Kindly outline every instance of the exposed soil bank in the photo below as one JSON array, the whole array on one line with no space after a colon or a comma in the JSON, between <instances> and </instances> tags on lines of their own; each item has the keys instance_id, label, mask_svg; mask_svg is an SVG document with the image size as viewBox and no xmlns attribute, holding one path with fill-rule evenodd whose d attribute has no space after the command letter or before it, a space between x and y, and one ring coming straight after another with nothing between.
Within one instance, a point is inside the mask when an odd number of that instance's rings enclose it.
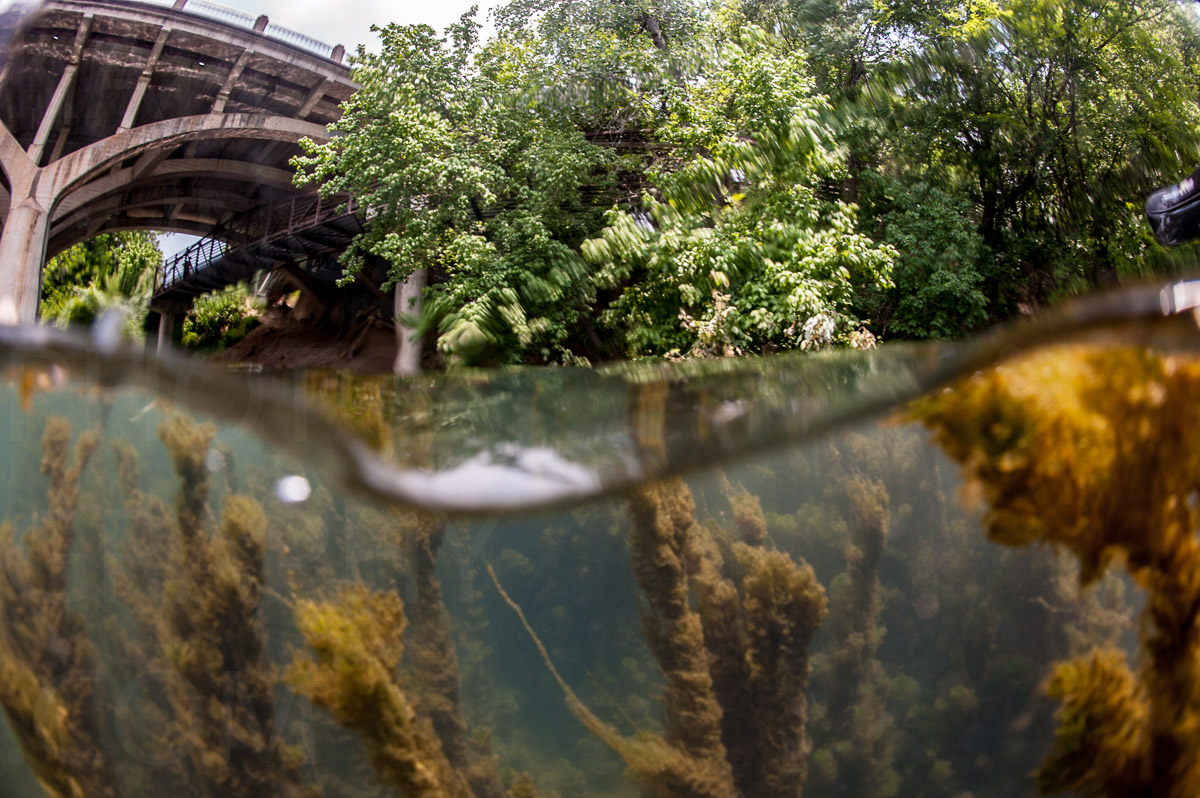
<instances>
[{"instance_id":1,"label":"exposed soil bank","mask_svg":"<svg viewBox=\"0 0 1200 798\"><path fill-rule=\"evenodd\" d=\"M326 323L298 317L284 309L273 309L263 316L260 324L235 345L212 356L215 362L259 365L273 369L335 368L370 373L391 373L397 345L394 328L390 322L377 313L361 314L351 325L341 328Z\"/></svg>"}]
</instances>

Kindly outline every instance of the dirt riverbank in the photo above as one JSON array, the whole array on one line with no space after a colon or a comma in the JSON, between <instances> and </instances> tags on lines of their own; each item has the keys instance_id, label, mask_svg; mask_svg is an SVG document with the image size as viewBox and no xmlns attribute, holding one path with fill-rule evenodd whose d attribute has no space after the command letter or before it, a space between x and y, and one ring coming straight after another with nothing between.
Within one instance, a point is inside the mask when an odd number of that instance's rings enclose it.
<instances>
[{"instance_id":1,"label":"dirt riverbank","mask_svg":"<svg viewBox=\"0 0 1200 798\"><path fill-rule=\"evenodd\" d=\"M377 314L362 314L350 324L342 328L310 319L299 318L294 314L276 309L264 314L260 324L236 344L212 356L215 362L257 365L271 369L289 369L334 368L369 373L389 373L392 369L396 351L396 338L392 323Z\"/></svg>"}]
</instances>

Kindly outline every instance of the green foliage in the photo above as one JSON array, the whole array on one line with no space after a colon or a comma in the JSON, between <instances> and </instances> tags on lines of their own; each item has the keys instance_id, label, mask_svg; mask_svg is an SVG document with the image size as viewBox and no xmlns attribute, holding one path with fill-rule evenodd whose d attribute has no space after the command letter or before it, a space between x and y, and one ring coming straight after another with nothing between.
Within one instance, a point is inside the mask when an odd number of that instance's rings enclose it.
<instances>
[{"instance_id":1,"label":"green foliage","mask_svg":"<svg viewBox=\"0 0 1200 798\"><path fill-rule=\"evenodd\" d=\"M44 268L40 314L43 320L64 328L73 324L89 325L107 310L119 310L125 317L124 329L129 338L139 339L148 312L153 286L154 275L162 260L155 233L123 232L101 235L73 247L52 259Z\"/></svg>"},{"instance_id":2,"label":"green foliage","mask_svg":"<svg viewBox=\"0 0 1200 798\"><path fill-rule=\"evenodd\" d=\"M871 337L953 338L1075 291L1145 274L1167 262L1141 216L1142 199L1200 162L1196 35L1174 0L779 0L662 0L653 4L590 0L513 0L495 10L496 37L480 44L473 11L441 36L426 26L381 27L379 53L358 52L354 72L363 90L346 102L329 144L305 142L298 183L354 195L370 209L367 229L344 256L348 276L369 257L386 260L392 284L426 268L430 278L419 328L435 332L448 363L577 362L580 356L721 355L869 341Z\"/></svg>"},{"instance_id":3,"label":"green foliage","mask_svg":"<svg viewBox=\"0 0 1200 798\"><path fill-rule=\"evenodd\" d=\"M258 322L258 317L251 305L251 295L247 286L239 284L198 298L183 324L182 339L183 346L210 349L224 349L242 339Z\"/></svg>"},{"instance_id":4,"label":"green foliage","mask_svg":"<svg viewBox=\"0 0 1200 798\"><path fill-rule=\"evenodd\" d=\"M373 216L346 256L347 274L358 268L366 255L382 257L391 264L389 281L401 281L417 268L429 268L432 275L425 324L437 326L441 351L469 362L484 360L559 359L574 325L593 297L587 270L573 248L599 221L599 207L590 210L581 190L585 182L610 159L607 151L589 144L555 107L525 93L544 78L534 47L519 37L503 38L482 48L477 43L478 25L469 13L441 39L429 27L390 25L380 30L381 53L359 52L354 75L363 88L346 103L332 142L321 146L305 141L306 155L297 160L301 183L318 182L326 192L349 191L372 208Z\"/></svg>"},{"instance_id":5,"label":"green foliage","mask_svg":"<svg viewBox=\"0 0 1200 798\"><path fill-rule=\"evenodd\" d=\"M691 0L659 0L653 3L628 3L609 0L513 0L493 11L501 39L516 43L537 63L541 84L525 87L541 100L556 105L584 130L622 132L645 130L653 126L662 114L662 99L671 92L697 56L696 47L704 43L700 37L711 11L708 3Z\"/></svg>"},{"instance_id":6,"label":"green foliage","mask_svg":"<svg viewBox=\"0 0 1200 798\"><path fill-rule=\"evenodd\" d=\"M1141 201L1153 188L1174 181L1197 160L1195 82L1189 65L1196 37L1174 0L1110 3L1097 0L1006 0L995 4L990 18L930 36L897 82L882 86L878 97L893 96L895 159L918 182L952 186L952 193L970 202L972 218L993 262L983 270L994 315L1007 315L1019 302L1038 303L1061 293L1144 272L1155 249L1141 214Z\"/></svg>"},{"instance_id":7,"label":"green foliage","mask_svg":"<svg viewBox=\"0 0 1200 798\"><path fill-rule=\"evenodd\" d=\"M824 196L822 186L842 173L843 157L821 115L828 105L814 93L803 56L745 21L732 6L725 6L707 33L713 45L720 47L720 56L670 99L669 114L657 132L661 140L696 153L674 171L658 170L654 176L662 197L646 196L644 212L613 211L602 237L585 244L585 255L602 266L601 284L624 289L603 316L607 327L622 339L624 353L633 356L695 349L703 326L721 315L722 334L735 350L759 351L765 345L785 347L801 346L805 321L826 313L844 328L858 325L851 308L856 285L888 285L893 253L857 232L856 207Z\"/></svg>"},{"instance_id":8,"label":"green foliage","mask_svg":"<svg viewBox=\"0 0 1200 798\"><path fill-rule=\"evenodd\" d=\"M743 6L750 17L806 50L817 89L831 99L836 140L848 150L848 174L841 180L842 198L862 201L859 230L898 249L894 289L860 295L855 306L890 336L949 338L1063 295L1170 267L1142 218L1142 201L1155 188L1177 180L1197 162L1196 34L1176 0L1113 3L1100 0L926 0L919 2L840 0L770 3L749 1Z\"/></svg>"},{"instance_id":9,"label":"green foliage","mask_svg":"<svg viewBox=\"0 0 1200 798\"><path fill-rule=\"evenodd\" d=\"M887 322L886 332L919 339L953 339L987 323L987 298L983 290L984 247L971 217L971 207L964 199L935 186L919 183L910 185L875 174L868 174L868 180L878 203L887 208L879 217L883 242L895 249L894 286L880 297L881 303L873 310Z\"/></svg>"},{"instance_id":10,"label":"green foliage","mask_svg":"<svg viewBox=\"0 0 1200 798\"><path fill-rule=\"evenodd\" d=\"M159 266L162 258L155 234L146 232L122 232L102 234L72 247L51 259L43 269L42 296L44 300L65 289L101 283L115 276L118 281L115 287L125 296L132 295L142 274L151 272Z\"/></svg>"}]
</instances>

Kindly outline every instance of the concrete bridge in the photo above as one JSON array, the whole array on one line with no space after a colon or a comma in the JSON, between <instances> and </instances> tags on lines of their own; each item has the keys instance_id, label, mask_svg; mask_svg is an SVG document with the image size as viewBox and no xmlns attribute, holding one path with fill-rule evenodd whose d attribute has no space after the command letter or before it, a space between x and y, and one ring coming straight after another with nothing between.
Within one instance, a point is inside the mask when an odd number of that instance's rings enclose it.
<instances>
[{"instance_id":1,"label":"concrete bridge","mask_svg":"<svg viewBox=\"0 0 1200 798\"><path fill-rule=\"evenodd\" d=\"M334 47L204 0L129 2L125 0L47 0L21 28L0 81L0 323L33 323L36 318L42 265L49 257L105 231L158 229L207 236L262 208L288 205L297 194L289 165L301 138L327 140L326 125L339 117L339 104L355 91L341 45ZM307 251L302 246L287 257L301 260Z\"/></svg>"}]
</instances>

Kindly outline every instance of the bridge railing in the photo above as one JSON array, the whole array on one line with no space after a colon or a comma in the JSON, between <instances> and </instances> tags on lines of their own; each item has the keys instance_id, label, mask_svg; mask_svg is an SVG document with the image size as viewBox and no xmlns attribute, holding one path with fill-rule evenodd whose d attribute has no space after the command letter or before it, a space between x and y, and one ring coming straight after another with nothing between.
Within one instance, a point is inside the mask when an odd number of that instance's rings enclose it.
<instances>
[{"instance_id":1,"label":"bridge railing","mask_svg":"<svg viewBox=\"0 0 1200 798\"><path fill-rule=\"evenodd\" d=\"M297 32L266 21L265 27L261 24L265 17L256 17L241 11L204 0L137 0L146 4L171 7L192 14L261 33L267 38L278 41L334 61L341 62L345 49L340 45L335 47Z\"/></svg>"},{"instance_id":2,"label":"bridge railing","mask_svg":"<svg viewBox=\"0 0 1200 798\"><path fill-rule=\"evenodd\" d=\"M193 14L204 16L236 24L240 27L248 27L253 28L256 17L241 11L202 0L188 0L180 9ZM173 0L172 4L177 7L181 5Z\"/></svg>"},{"instance_id":3,"label":"bridge railing","mask_svg":"<svg viewBox=\"0 0 1200 798\"><path fill-rule=\"evenodd\" d=\"M155 294L168 287L191 276L198 268L202 269L224 256L227 245L223 242L213 238L203 238L171 258L164 260L155 276Z\"/></svg>"},{"instance_id":4,"label":"bridge railing","mask_svg":"<svg viewBox=\"0 0 1200 798\"><path fill-rule=\"evenodd\" d=\"M291 44L302 49L323 55L334 60L341 61L341 58L333 55L339 48L332 48L327 44L300 33L274 24L269 22L263 34L269 38Z\"/></svg>"},{"instance_id":5,"label":"bridge railing","mask_svg":"<svg viewBox=\"0 0 1200 798\"><path fill-rule=\"evenodd\" d=\"M154 294L158 295L180 282L207 269L215 263L240 252L249 252L258 247L267 245L314 228L338 218L357 214L361 209L358 203L346 194L325 198L317 194L293 195L284 202L266 204L234 217L197 242L163 262L155 275Z\"/></svg>"}]
</instances>

